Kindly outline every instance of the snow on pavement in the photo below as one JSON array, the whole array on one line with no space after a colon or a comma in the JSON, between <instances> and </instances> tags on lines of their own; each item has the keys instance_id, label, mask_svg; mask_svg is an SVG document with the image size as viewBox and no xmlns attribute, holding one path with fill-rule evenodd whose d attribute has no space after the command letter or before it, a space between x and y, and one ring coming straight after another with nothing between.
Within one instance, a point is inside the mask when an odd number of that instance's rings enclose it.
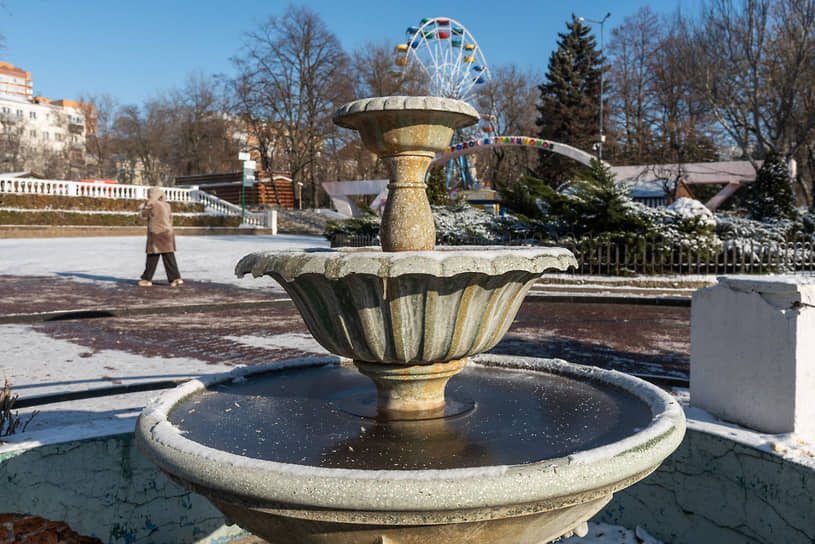
<instances>
[{"instance_id":1,"label":"snow on pavement","mask_svg":"<svg viewBox=\"0 0 815 544\"><path fill-rule=\"evenodd\" d=\"M144 269L145 259L145 236L113 237L0 239L0 275L20 275L41 276L74 274L76 278L114 277L138 279ZM183 279L230 284L248 288L266 287L259 283L237 278L234 273L235 264L245 255L258 251L304 248L327 248L331 244L321 236L300 235L232 235L228 236L176 236L176 256ZM164 277L163 266L159 264L155 277L159 279Z\"/></svg>"}]
</instances>

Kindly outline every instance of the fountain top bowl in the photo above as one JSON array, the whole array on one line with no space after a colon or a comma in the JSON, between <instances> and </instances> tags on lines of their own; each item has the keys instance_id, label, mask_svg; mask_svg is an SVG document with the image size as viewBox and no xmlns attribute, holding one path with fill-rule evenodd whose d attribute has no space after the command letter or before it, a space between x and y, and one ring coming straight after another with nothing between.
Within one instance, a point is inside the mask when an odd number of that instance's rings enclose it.
<instances>
[{"instance_id":1,"label":"fountain top bowl","mask_svg":"<svg viewBox=\"0 0 815 544\"><path fill-rule=\"evenodd\" d=\"M447 114L451 128L459 128L470 125L477 121L480 116L476 109L465 101L448 98L429 96L391 96L389 97L376 97L361 99L348 103L339 108L332 119L336 124L345 128L358 129L360 125L353 119L367 114L390 112L400 112L409 111L428 116L440 113Z\"/></svg>"}]
</instances>

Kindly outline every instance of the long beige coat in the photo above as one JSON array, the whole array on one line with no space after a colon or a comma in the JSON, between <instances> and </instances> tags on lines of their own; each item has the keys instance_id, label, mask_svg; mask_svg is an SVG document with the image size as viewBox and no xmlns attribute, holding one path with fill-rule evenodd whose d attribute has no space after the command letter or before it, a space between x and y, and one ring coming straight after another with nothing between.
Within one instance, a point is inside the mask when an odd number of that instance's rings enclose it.
<instances>
[{"instance_id":1,"label":"long beige coat","mask_svg":"<svg viewBox=\"0 0 815 544\"><path fill-rule=\"evenodd\" d=\"M159 187L151 187L148 192L148 201L140 212L140 216L147 219L147 239L146 250L148 254L171 253L176 251L175 240L172 222L172 215L170 206L166 201L165 192Z\"/></svg>"}]
</instances>

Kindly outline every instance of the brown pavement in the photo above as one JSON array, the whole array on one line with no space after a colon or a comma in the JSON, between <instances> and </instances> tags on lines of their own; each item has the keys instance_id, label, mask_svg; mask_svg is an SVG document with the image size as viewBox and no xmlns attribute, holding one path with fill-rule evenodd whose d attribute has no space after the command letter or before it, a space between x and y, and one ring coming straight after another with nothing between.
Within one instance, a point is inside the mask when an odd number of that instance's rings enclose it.
<instances>
[{"instance_id":1,"label":"brown pavement","mask_svg":"<svg viewBox=\"0 0 815 544\"><path fill-rule=\"evenodd\" d=\"M136 279L71 274L62 276L0 276L0 316L95 309L114 309L183 306L214 304L242 303L269 299L269 295L258 289L246 289L230 285L186 280L182 286L172 289L166 281L156 280L151 287L139 287Z\"/></svg>"}]
</instances>

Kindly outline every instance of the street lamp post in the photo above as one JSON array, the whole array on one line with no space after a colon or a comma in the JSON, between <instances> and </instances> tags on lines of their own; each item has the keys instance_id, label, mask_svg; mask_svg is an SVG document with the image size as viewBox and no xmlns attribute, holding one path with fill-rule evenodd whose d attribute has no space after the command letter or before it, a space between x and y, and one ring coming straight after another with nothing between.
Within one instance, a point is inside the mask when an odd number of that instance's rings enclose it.
<instances>
[{"instance_id":1,"label":"street lamp post","mask_svg":"<svg viewBox=\"0 0 815 544\"><path fill-rule=\"evenodd\" d=\"M601 59L603 63L601 67L600 98L600 109L598 155L598 159L602 162L602 151L604 139L603 127L604 89L604 73L605 63L603 58L604 44L604 24L611 15L609 11L601 20L594 20L582 17L578 18L582 22L584 21L592 23L599 24L601 28L600 47Z\"/></svg>"},{"instance_id":2,"label":"street lamp post","mask_svg":"<svg viewBox=\"0 0 815 544\"><path fill-rule=\"evenodd\" d=\"M254 170L256 166L256 161L250 160L250 154L246 152L241 152L238 157L242 164L241 202L241 226L245 225L245 188L253 186L254 180Z\"/></svg>"}]
</instances>

